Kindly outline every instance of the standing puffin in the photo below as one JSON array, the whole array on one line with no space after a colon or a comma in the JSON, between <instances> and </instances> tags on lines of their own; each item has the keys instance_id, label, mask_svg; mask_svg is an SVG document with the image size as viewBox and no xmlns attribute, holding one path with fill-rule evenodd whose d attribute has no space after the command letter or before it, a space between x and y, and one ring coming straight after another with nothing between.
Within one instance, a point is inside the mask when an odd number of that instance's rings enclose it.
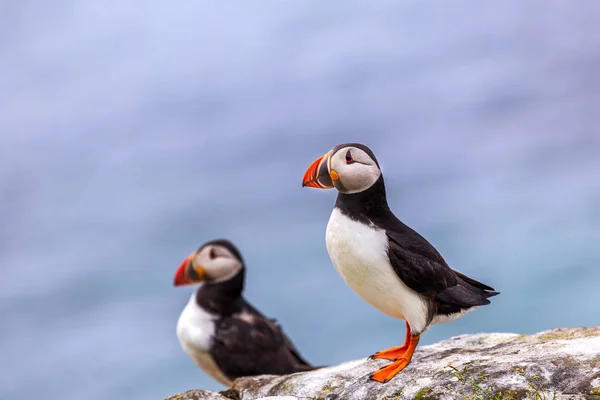
<instances>
[{"instance_id":1,"label":"standing puffin","mask_svg":"<svg viewBox=\"0 0 600 400\"><path fill-rule=\"evenodd\" d=\"M387 315L406 321L406 339L403 345L375 353L370 357L394 361L373 373L369 379L383 383L387 382L410 363L421 334L432 324L449 322L458 318L470 309L491 303L487 298L500 294L490 287L451 269L435 248L424 238L397 218L390 209L387 203L383 176L375 156L367 146L356 143L340 144L313 162L305 173L302 185L322 189L336 188L339 193L326 229L326 246L333 264L346 283L364 300Z\"/></svg>"},{"instance_id":2,"label":"standing puffin","mask_svg":"<svg viewBox=\"0 0 600 400\"><path fill-rule=\"evenodd\" d=\"M209 375L226 386L231 386L232 381L239 377L267 374L280 375L314 369L301 355L276 322L264 316L244 299L242 293L244 286L245 266L239 250L229 241L220 239L207 242L185 259L179 267L174 278L174 285L178 286L204 282L192 296L182 312L177 323L177 336L184 351Z\"/></svg>"}]
</instances>

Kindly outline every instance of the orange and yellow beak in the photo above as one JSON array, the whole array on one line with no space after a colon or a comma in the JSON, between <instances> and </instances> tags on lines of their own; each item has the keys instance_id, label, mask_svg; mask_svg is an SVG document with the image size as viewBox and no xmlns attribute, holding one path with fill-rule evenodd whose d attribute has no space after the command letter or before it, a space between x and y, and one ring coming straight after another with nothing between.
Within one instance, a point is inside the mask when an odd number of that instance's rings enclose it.
<instances>
[{"instance_id":1,"label":"orange and yellow beak","mask_svg":"<svg viewBox=\"0 0 600 400\"><path fill-rule=\"evenodd\" d=\"M180 286L192 284L199 283L205 280L206 275L205 270L201 267L194 267L192 260L195 254L191 254L181 263L176 272L174 279L174 286Z\"/></svg>"},{"instance_id":2,"label":"orange and yellow beak","mask_svg":"<svg viewBox=\"0 0 600 400\"><path fill-rule=\"evenodd\" d=\"M304 187L309 187L323 189L329 189L334 187L333 180L339 179L337 172L330 170L330 166L329 166L332 154L330 151L313 162L308 168L304 175L302 185Z\"/></svg>"}]
</instances>

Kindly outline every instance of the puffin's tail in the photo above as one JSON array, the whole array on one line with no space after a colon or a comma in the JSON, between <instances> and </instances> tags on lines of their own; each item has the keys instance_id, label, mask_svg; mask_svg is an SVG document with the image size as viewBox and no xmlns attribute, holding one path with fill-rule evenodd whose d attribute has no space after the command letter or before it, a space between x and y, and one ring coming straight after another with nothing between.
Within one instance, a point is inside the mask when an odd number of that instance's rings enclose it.
<instances>
[{"instance_id":1,"label":"puffin's tail","mask_svg":"<svg viewBox=\"0 0 600 400\"><path fill-rule=\"evenodd\" d=\"M464 281L474 287L480 289L484 291L486 295L486 298L494 296L500 294L500 292L496 292L493 288L480 282L473 279L457 271L454 272Z\"/></svg>"},{"instance_id":2,"label":"puffin's tail","mask_svg":"<svg viewBox=\"0 0 600 400\"><path fill-rule=\"evenodd\" d=\"M461 288L462 295L460 296L467 306L477 306L490 304L489 298L501 294L491 287L467 276L457 271L454 271L461 281L457 286Z\"/></svg>"},{"instance_id":3,"label":"puffin's tail","mask_svg":"<svg viewBox=\"0 0 600 400\"><path fill-rule=\"evenodd\" d=\"M437 294L436 298L438 305L438 312L442 314L451 314L470 309L474 307L491 304L489 298L499 294L491 287L466 276L459 272L454 271L458 280L457 284L447 288Z\"/></svg>"},{"instance_id":4,"label":"puffin's tail","mask_svg":"<svg viewBox=\"0 0 600 400\"><path fill-rule=\"evenodd\" d=\"M289 337L285 336L286 345L289 350L294 358L295 359L291 366L292 372L290 373L302 372L306 372L326 367L324 366L314 366L309 363L300 353L291 341Z\"/></svg>"}]
</instances>

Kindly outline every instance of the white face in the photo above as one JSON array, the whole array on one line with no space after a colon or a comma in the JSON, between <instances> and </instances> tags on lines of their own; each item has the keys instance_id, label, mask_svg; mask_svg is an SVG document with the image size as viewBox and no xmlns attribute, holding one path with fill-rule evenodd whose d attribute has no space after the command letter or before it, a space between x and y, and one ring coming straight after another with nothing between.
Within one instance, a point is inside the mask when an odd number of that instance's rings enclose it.
<instances>
[{"instance_id":1,"label":"white face","mask_svg":"<svg viewBox=\"0 0 600 400\"><path fill-rule=\"evenodd\" d=\"M232 278L241 270L243 266L241 261L236 257L225 247L217 245L208 245L200 250L193 258L192 261L194 268L202 268L205 272L205 280L208 282L221 282Z\"/></svg>"},{"instance_id":2,"label":"white face","mask_svg":"<svg viewBox=\"0 0 600 400\"><path fill-rule=\"evenodd\" d=\"M340 179L333 180L334 187L342 193L350 194L361 192L371 187L377 181L381 174L381 172L375 161L364 151L355 147L350 146L339 149L331 156L329 170L331 175L334 170Z\"/></svg>"}]
</instances>

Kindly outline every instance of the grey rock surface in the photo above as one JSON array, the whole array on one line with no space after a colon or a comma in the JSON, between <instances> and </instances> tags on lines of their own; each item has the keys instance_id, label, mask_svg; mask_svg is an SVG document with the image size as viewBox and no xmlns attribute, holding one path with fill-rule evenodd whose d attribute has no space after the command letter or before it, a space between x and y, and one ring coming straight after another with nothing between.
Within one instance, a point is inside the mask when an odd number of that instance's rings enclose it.
<instances>
[{"instance_id":1,"label":"grey rock surface","mask_svg":"<svg viewBox=\"0 0 600 400\"><path fill-rule=\"evenodd\" d=\"M174 395L167 398L164 400L228 400L228 398L223 396L219 393L203 390L192 390L185 392Z\"/></svg>"},{"instance_id":2,"label":"grey rock surface","mask_svg":"<svg viewBox=\"0 0 600 400\"><path fill-rule=\"evenodd\" d=\"M361 359L314 371L284 376L262 376L237 379L230 390L219 393L203 391L190 391L169 398L169 400L218 400L235 399L242 400L281 399L364 400L379 399L383 400L478 399L533 399L537 400L568 399L600 400L600 327L587 328L556 329L528 336L502 333L462 335L431 345L418 348L410 365L387 384L381 384L367 379L372 372L385 365L389 361Z\"/></svg>"}]
</instances>

